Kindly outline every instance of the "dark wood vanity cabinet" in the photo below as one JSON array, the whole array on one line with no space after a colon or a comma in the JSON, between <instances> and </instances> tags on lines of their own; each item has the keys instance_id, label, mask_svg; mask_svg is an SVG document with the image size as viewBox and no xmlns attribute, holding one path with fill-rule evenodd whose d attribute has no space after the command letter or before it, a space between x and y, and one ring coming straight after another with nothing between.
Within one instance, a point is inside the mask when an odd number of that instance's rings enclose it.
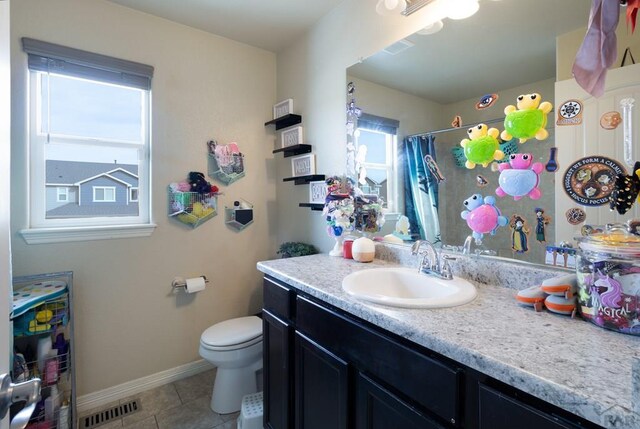
<instances>
[{"instance_id":1,"label":"dark wood vanity cabinet","mask_svg":"<svg viewBox=\"0 0 640 429\"><path fill-rule=\"evenodd\" d=\"M278 280L264 276L264 428L269 429L511 429L570 429L599 427L493 379L370 324L290 287Z\"/></svg>"}]
</instances>

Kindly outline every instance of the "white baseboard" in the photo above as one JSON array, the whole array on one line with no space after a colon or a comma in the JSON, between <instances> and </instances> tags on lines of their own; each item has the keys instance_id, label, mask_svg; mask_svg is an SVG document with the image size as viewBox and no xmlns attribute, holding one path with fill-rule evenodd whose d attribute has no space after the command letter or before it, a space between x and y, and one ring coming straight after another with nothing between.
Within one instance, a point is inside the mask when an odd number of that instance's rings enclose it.
<instances>
[{"instance_id":1,"label":"white baseboard","mask_svg":"<svg viewBox=\"0 0 640 429\"><path fill-rule=\"evenodd\" d=\"M200 373L213 368L211 364L204 360L199 360L193 362L130 381L92 393L78 397L77 400L77 413L81 414L86 411L94 408L98 408L117 400L157 387Z\"/></svg>"}]
</instances>

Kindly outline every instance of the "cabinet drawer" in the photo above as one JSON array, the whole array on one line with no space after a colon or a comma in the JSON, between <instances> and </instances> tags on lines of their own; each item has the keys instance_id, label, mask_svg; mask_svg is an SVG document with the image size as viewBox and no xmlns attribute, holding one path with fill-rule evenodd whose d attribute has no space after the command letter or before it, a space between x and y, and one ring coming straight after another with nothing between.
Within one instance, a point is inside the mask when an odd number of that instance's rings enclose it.
<instances>
[{"instance_id":1,"label":"cabinet drawer","mask_svg":"<svg viewBox=\"0 0 640 429\"><path fill-rule=\"evenodd\" d=\"M302 297L298 296L296 302L297 329L362 371L369 373L418 405L430 411L456 426L460 425L461 393L461 370L413 350L382 334Z\"/></svg>"},{"instance_id":2,"label":"cabinet drawer","mask_svg":"<svg viewBox=\"0 0 640 429\"><path fill-rule=\"evenodd\" d=\"M479 389L479 429L512 429L516 427L519 429L576 429L576 427L557 418L487 386L480 384Z\"/></svg>"},{"instance_id":3,"label":"cabinet drawer","mask_svg":"<svg viewBox=\"0 0 640 429\"><path fill-rule=\"evenodd\" d=\"M295 294L290 288L283 285L272 279L265 277L263 283L263 308L277 316L288 320L292 320L292 313L293 301Z\"/></svg>"}]
</instances>

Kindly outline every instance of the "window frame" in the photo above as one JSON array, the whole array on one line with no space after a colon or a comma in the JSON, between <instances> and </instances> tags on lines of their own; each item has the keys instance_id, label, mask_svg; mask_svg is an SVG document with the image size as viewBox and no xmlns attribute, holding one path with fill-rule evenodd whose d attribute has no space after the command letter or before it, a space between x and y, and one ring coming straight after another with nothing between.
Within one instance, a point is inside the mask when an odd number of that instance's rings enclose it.
<instances>
[{"instance_id":1,"label":"window frame","mask_svg":"<svg viewBox=\"0 0 640 429\"><path fill-rule=\"evenodd\" d=\"M387 176L387 192L386 211L385 216L397 213L399 213L398 192L398 181L396 177L397 165L397 136L394 134L367 128L361 128L357 127L354 134L355 138L356 148L360 146L360 133L367 132L377 134L381 134L385 136L385 157L386 163L381 163L363 162L360 164L368 170L370 169L386 170Z\"/></svg>"},{"instance_id":2,"label":"window frame","mask_svg":"<svg viewBox=\"0 0 640 429\"><path fill-rule=\"evenodd\" d=\"M30 244L76 241L113 238L147 236L151 234L156 226L152 221L151 202L151 90L131 87L141 92L142 135L140 142L132 142L49 134L40 131L42 122L40 99L42 92L42 78L49 73L35 70L28 70L28 86L27 90L29 106L28 125L29 136L28 140L29 148L29 220L28 227L21 231L23 238ZM101 216L86 218L46 219L46 164L45 151L46 145L57 143L92 145L99 144L104 147L130 148L138 150L138 200L139 212L138 216ZM83 79L106 85L123 86L94 79ZM83 230L87 232L86 239L80 232ZM80 79L76 77L61 74L66 77Z\"/></svg>"},{"instance_id":3,"label":"window frame","mask_svg":"<svg viewBox=\"0 0 640 429\"><path fill-rule=\"evenodd\" d=\"M138 187L136 187L132 186L128 188L128 199L127 203L135 202L139 202L139 195L140 195ZM133 195L135 191L136 197L134 200Z\"/></svg>"},{"instance_id":4,"label":"window frame","mask_svg":"<svg viewBox=\"0 0 640 429\"><path fill-rule=\"evenodd\" d=\"M116 186L92 186L93 195L92 202L97 203L116 203ZM103 191L103 199L96 199L96 191L101 190ZM113 199L106 199L107 193L108 190L112 192Z\"/></svg>"},{"instance_id":5,"label":"window frame","mask_svg":"<svg viewBox=\"0 0 640 429\"><path fill-rule=\"evenodd\" d=\"M57 187L56 188L56 202L60 203L61 202L65 202L65 203L69 202L69 188L67 187L63 187L59 186ZM64 199L59 198L63 195L64 195ZM60 192L63 191L65 192Z\"/></svg>"}]
</instances>

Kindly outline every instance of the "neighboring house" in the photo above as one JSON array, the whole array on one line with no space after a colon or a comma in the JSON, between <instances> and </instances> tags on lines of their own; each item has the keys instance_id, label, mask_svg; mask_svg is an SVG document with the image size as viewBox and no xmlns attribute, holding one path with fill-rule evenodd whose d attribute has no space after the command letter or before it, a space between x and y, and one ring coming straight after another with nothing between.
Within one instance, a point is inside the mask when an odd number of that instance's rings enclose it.
<instances>
[{"instance_id":1,"label":"neighboring house","mask_svg":"<svg viewBox=\"0 0 640 429\"><path fill-rule=\"evenodd\" d=\"M55 218L111 216L129 216L138 214L138 165L46 160L46 218Z\"/></svg>"}]
</instances>

